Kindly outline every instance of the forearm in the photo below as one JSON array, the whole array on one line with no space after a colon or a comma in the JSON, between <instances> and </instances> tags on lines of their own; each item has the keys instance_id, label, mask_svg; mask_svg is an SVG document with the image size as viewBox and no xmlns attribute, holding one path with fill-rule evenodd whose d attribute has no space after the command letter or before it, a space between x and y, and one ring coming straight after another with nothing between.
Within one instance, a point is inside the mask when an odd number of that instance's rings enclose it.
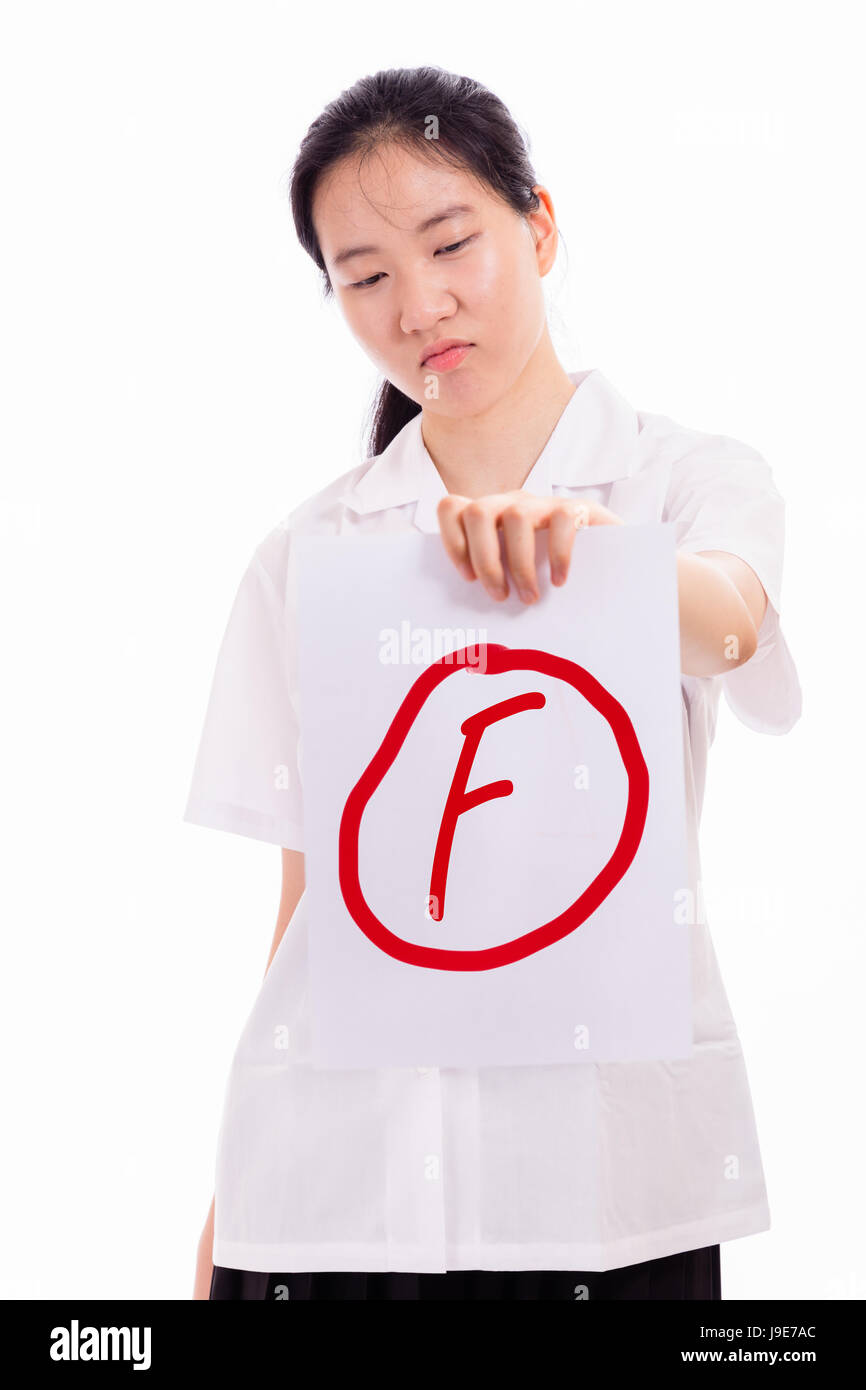
<instances>
[{"instance_id":1,"label":"forearm","mask_svg":"<svg viewBox=\"0 0 866 1390\"><path fill-rule=\"evenodd\" d=\"M214 1213L215 1207L213 1199L198 1245L193 1300L208 1300L213 1271L213 1255Z\"/></svg>"},{"instance_id":2,"label":"forearm","mask_svg":"<svg viewBox=\"0 0 866 1390\"><path fill-rule=\"evenodd\" d=\"M282 889L277 921L267 962L265 975L269 969L289 922L292 917L305 888L305 863L303 851L282 849Z\"/></svg>"},{"instance_id":3,"label":"forearm","mask_svg":"<svg viewBox=\"0 0 866 1390\"><path fill-rule=\"evenodd\" d=\"M758 636L749 608L732 579L711 561L694 554L677 551L677 566L681 672L686 675L709 676L729 671L750 658L756 651Z\"/></svg>"}]
</instances>

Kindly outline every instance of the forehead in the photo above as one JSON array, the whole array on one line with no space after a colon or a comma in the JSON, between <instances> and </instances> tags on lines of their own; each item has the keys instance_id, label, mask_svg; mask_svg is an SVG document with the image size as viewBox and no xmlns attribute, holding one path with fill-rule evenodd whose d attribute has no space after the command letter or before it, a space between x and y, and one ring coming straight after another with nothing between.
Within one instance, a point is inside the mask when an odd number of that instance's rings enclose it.
<instances>
[{"instance_id":1,"label":"forehead","mask_svg":"<svg viewBox=\"0 0 866 1390\"><path fill-rule=\"evenodd\" d=\"M471 173L437 158L423 157L404 147L390 144L379 146L362 154L347 156L326 172L317 186L313 200L313 221L326 260L349 238L357 238L358 233L375 234L377 244L411 235L424 219L452 206L463 205L476 209L496 203L491 191Z\"/></svg>"}]
</instances>

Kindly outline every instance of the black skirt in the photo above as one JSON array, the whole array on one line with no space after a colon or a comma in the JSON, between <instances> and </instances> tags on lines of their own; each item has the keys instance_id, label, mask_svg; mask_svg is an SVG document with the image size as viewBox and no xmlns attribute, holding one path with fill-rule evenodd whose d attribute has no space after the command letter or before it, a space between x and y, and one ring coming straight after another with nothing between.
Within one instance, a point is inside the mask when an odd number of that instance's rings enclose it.
<instances>
[{"instance_id":1,"label":"black skirt","mask_svg":"<svg viewBox=\"0 0 866 1390\"><path fill-rule=\"evenodd\" d=\"M605 1271L448 1271L444 1273L381 1272L315 1272L267 1273L214 1266L209 1298L213 1300L445 1300L460 1301L493 1300L661 1299L721 1300L720 1245L714 1245Z\"/></svg>"}]
</instances>

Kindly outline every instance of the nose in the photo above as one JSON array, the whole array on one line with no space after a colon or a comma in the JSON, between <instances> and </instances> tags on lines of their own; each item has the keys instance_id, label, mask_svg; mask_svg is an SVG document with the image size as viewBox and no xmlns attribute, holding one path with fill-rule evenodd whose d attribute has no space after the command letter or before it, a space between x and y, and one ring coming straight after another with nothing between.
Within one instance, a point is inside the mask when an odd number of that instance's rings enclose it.
<instances>
[{"instance_id":1,"label":"nose","mask_svg":"<svg viewBox=\"0 0 866 1390\"><path fill-rule=\"evenodd\" d=\"M437 281L436 277L419 273L415 275L401 279L399 290L400 298L400 326L404 333L426 335L442 321L454 316L457 307L455 297Z\"/></svg>"}]
</instances>

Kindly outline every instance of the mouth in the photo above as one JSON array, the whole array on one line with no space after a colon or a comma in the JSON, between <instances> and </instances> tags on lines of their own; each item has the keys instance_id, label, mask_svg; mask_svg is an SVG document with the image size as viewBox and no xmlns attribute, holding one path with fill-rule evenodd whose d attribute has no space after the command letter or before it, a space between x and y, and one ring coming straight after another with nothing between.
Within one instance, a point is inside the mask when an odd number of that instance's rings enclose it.
<instances>
[{"instance_id":1,"label":"mouth","mask_svg":"<svg viewBox=\"0 0 866 1390\"><path fill-rule=\"evenodd\" d=\"M474 345L464 340L445 339L432 344L430 348L426 349L421 359L420 367L437 372L449 371L460 364Z\"/></svg>"}]
</instances>

